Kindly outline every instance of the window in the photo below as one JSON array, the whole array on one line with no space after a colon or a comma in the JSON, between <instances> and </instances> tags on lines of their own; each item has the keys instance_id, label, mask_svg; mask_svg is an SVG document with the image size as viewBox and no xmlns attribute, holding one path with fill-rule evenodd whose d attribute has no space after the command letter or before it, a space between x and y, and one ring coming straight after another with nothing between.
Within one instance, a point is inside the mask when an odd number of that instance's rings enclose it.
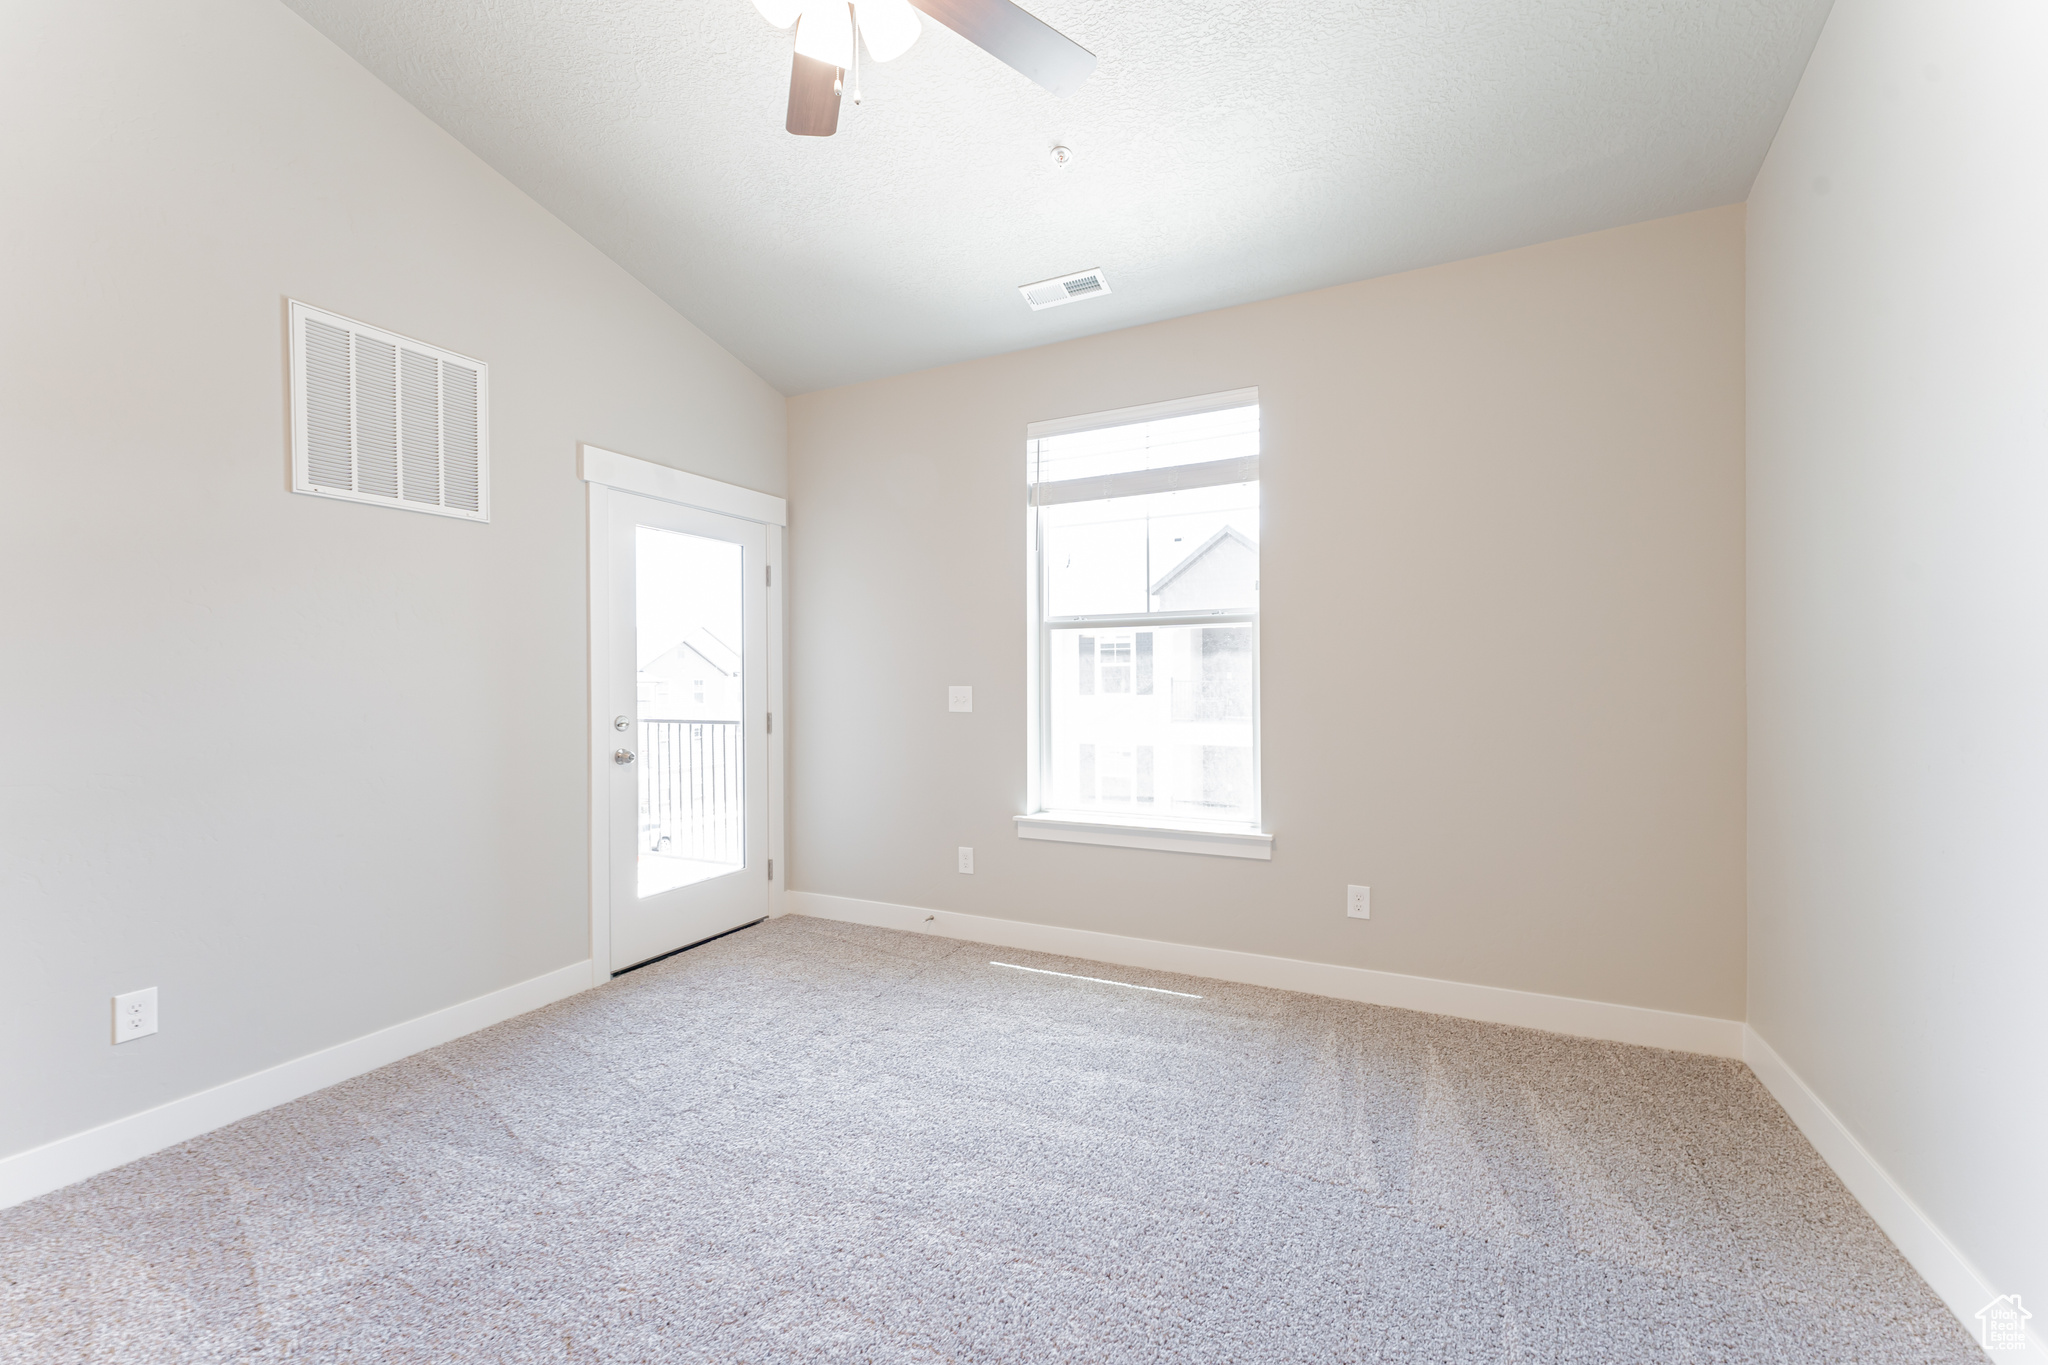
<instances>
[{"instance_id":1,"label":"window","mask_svg":"<svg viewBox=\"0 0 2048 1365\"><path fill-rule=\"evenodd\" d=\"M1053 827L1096 832L1085 840L1270 856L1258 825L1259 412L1256 389L1199 399L1033 425L1027 439L1031 568L1033 810L1018 821L1026 837L1062 837ZM1217 837L1178 842L1105 837L1103 829L1131 828Z\"/></svg>"}]
</instances>

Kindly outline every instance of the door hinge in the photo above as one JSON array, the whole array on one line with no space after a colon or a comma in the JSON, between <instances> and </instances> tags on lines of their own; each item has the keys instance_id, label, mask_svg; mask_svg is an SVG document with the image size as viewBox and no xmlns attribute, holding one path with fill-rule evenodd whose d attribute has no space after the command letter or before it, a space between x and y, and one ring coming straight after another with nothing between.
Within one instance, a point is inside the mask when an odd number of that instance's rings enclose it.
<instances>
[{"instance_id":1,"label":"door hinge","mask_svg":"<svg viewBox=\"0 0 2048 1365\"><path fill-rule=\"evenodd\" d=\"M774 868L773 859L769 858L767 860L767 873L768 879L772 881Z\"/></svg>"},{"instance_id":2,"label":"door hinge","mask_svg":"<svg viewBox=\"0 0 2048 1365\"><path fill-rule=\"evenodd\" d=\"M767 721L766 732L772 736L773 731L773 717L772 712L767 712L766 717Z\"/></svg>"},{"instance_id":3,"label":"door hinge","mask_svg":"<svg viewBox=\"0 0 2048 1365\"><path fill-rule=\"evenodd\" d=\"M766 586L772 587L772 565L765 566L766 576Z\"/></svg>"}]
</instances>

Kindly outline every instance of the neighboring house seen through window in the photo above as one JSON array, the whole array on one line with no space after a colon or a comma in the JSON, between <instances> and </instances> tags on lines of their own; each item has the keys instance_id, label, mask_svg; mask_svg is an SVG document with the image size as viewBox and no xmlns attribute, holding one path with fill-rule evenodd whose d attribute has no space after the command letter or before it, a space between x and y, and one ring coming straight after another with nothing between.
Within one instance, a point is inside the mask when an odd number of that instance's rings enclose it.
<instances>
[{"instance_id":1,"label":"neighboring house seen through window","mask_svg":"<svg viewBox=\"0 0 2048 1365\"><path fill-rule=\"evenodd\" d=\"M1257 713L1259 565L1259 410L1254 399L1234 394L1149 420L1077 419L1028 441L1031 535L1034 556L1035 720L1038 806L1042 811L1248 828L1259 824Z\"/></svg>"}]
</instances>

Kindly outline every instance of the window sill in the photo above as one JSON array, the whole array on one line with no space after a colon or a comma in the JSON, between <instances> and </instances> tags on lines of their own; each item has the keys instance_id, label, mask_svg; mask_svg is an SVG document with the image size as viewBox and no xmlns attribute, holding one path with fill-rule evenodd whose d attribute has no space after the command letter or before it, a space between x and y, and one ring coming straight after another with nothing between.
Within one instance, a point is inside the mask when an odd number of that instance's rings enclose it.
<instances>
[{"instance_id":1,"label":"window sill","mask_svg":"<svg viewBox=\"0 0 2048 1365\"><path fill-rule=\"evenodd\" d=\"M1042 813L1014 816L1018 837L1023 838L1267 860L1272 858L1273 835L1247 829L1237 830L1163 821L1145 821L1088 813Z\"/></svg>"}]
</instances>

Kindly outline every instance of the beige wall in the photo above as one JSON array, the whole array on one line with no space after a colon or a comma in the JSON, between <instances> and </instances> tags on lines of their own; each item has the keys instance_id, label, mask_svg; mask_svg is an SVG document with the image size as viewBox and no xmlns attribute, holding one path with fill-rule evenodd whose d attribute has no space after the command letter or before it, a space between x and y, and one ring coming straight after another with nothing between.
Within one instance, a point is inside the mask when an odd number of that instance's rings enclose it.
<instances>
[{"instance_id":1,"label":"beige wall","mask_svg":"<svg viewBox=\"0 0 2048 1365\"><path fill-rule=\"evenodd\" d=\"M1743 211L1737 206L790 400L793 888L1726 1017L1743 1013ZM1249 385L1261 388L1264 426L1263 727L1266 826L1277 838L1271 863L1017 840L1011 821L1024 801L1023 432L1027 422ZM1373 886L1373 919L1345 918L1345 884ZM947 713L946 686L974 685L974 714ZM977 848L975 875L954 872L956 845Z\"/></svg>"},{"instance_id":2,"label":"beige wall","mask_svg":"<svg viewBox=\"0 0 2048 1365\"><path fill-rule=\"evenodd\" d=\"M1749 224L1750 1021L1973 1267L1980 1283L1957 1308L1966 1321L1996 1292L2023 1294L2041 1327L2048 1288L2048 1166L2041 1149L2048 1094L2048 722L2048 328L2048 85L2040 76L2048 13L2036 0L1839 0L1752 194Z\"/></svg>"},{"instance_id":3,"label":"beige wall","mask_svg":"<svg viewBox=\"0 0 2048 1365\"><path fill-rule=\"evenodd\" d=\"M0 783L0 1154L12 1153L586 958L587 818L584 491L573 470L579 438L781 493L783 398L273 0L14 0L0 10ZM492 379L493 521L482 525L287 493L284 298L288 295L485 359ZM162 1033L116 1048L108 1042L111 994L158 986Z\"/></svg>"}]
</instances>

